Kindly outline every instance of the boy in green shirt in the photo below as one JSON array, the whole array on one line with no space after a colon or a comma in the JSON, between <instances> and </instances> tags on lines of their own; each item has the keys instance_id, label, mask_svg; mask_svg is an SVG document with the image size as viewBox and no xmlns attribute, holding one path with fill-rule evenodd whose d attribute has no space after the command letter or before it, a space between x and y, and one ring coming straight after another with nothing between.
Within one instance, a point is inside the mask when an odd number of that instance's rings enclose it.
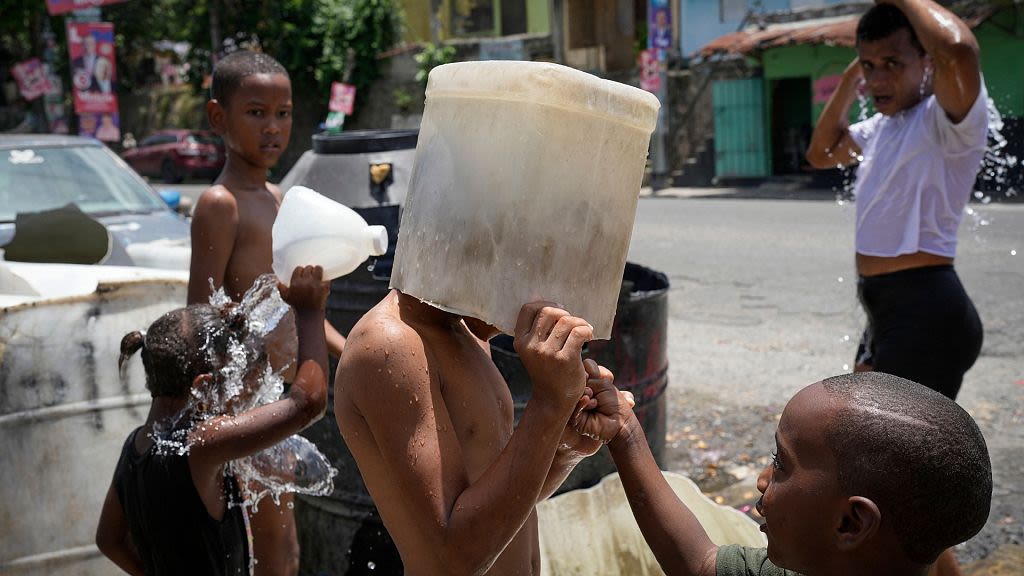
<instances>
[{"instance_id":1,"label":"boy in green shirt","mask_svg":"<svg viewBox=\"0 0 1024 576\"><path fill-rule=\"evenodd\" d=\"M989 516L992 490L991 466L985 441L975 422L960 406L939 393L905 379L879 372L867 372L836 376L808 386L793 397L784 410L777 431L773 462L759 475L757 486L762 495L757 504L767 539L767 549L716 546L666 482L651 453L643 431L631 409L628 394L615 389L609 376L587 382L594 394L577 423L579 432L607 441L638 525L666 574L713 576L750 575L772 576L798 573L810 576L864 575L924 576L943 550L967 540L980 531Z\"/></svg>"}]
</instances>

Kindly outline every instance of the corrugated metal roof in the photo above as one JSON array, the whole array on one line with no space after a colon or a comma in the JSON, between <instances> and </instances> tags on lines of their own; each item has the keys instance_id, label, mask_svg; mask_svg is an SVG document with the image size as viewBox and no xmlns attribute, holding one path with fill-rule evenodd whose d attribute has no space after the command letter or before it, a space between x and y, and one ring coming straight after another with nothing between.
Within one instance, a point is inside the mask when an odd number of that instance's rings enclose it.
<instances>
[{"instance_id":1,"label":"corrugated metal roof","mask_svg":"<svg viewBox=\"0 0 1024 576\"><path fill-rule=\"evenodd\" d=\"M856 29L860 14L835 17L811 19L765 26L754 26L719 37L706 45L698 51L699 55L706 58L714 55L737 54L748 55L755 52L784 45L803 44L819 44L851 47L855 47ZM970 27L976 27L1001 8L994 6L976 6L961 16Z\"/></svg>"}]
</instances>

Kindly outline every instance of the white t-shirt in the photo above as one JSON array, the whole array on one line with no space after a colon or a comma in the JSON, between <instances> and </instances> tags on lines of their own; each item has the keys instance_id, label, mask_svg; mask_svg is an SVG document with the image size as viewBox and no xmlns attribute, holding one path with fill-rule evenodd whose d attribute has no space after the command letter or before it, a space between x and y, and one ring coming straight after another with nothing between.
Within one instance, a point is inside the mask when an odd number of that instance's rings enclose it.
<instances>
[{"instance_id":1,"label":"white t-shirt","mask_svg":"<svg viewBox=\"0 0 1024 576\"><path fill-rule=\"evenodd\" d=\"M893 116L877 115L849 127L849 134L862 151L863 159L858 167L854 193L856 197L856 251L864 255L889 257L921 251L950 258L955 257L958 227L966 204L970 196L987 142L987 91L982 80L978 97L965 118L958 124L953 124L932 94L912 108Z\"/></svg>"}]
</instances>

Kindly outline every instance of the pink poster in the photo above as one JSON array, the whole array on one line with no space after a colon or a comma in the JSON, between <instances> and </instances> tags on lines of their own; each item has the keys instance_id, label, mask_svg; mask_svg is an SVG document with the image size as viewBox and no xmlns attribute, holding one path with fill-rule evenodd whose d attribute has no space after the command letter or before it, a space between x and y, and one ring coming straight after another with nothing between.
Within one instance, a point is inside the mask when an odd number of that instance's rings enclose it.
<instances>
[{"instance_id":1,"label":"pink poster","mask_svg":"<svg viewBox=\"0 0 1024 576\"><path fill-rule=\"evenodd\" d=\"M77 10L95 7L109 4L113 4L125 1L126 0L46 0L46 5L50 15L57 15Z\"/></svg>"},{"instance_id":2,"label":"pink poster","mask_svg":"<svg viewBox=\"0 0 1024 576\"><path fill-rule=\"evenodd\" d=\"M20 93L26 100L30 101L42 95L51 93L55 91L54 87L47 76L39 59L33 57L32 59L19 63L11 68L11 72L17 82Z\"/></svg>"},{"instance_id":3,"label":"pink poster","mask_svg":"<svg viewBox=\"0 0 1024 576\"><path fill-rule=\"evenodd\" d=\"M640 52L640 88L647 91L654 93L658 92L661 88L660 63L657 57L657 49L648 49Z\"/></svg>"},{"instance_id":4,"label":"pink poster","mask_svg":"<svg viewBox=\"0 0 1024 576\"><path fill-rule=\"evenodd\" d=\"M822 76L814 82L814 91L813 104L826 103L841 82L842 75L838 75Z\"/></svg>"},{"instance_id":5,"label":"pink poster","mask_svg":"<svg viewBox=\"0 0 1024 576\"><path fill-rule=\"evenodd\" d=\"M67 22L67 34L71 65L71 73L75 112L79 114L92 113L117 113L118 105L115 87L116 73L113 24L104 22Z\"/></svg>"},{"instance_id":6,"label":"pink poster","mask_svg":"<svg viewBox=\"0 0 1024 576\"><path fill-rule=\"evenodd\" d=\"M354 85L337 82L332 82L331 97L329 103L329 110L333 112L341 112L347 115L352 115L354 107L355 93L356 89Z\"/></svg>"}]
</instances>

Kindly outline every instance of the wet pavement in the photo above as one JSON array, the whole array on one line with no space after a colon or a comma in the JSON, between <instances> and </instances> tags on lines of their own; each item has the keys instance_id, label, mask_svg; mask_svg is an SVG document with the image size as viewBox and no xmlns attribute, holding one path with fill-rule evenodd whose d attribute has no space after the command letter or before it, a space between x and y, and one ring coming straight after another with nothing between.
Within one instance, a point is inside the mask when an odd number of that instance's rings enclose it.
<instances>
[{"instance_id":1,"label":"wet pavement","mask_svg":"<svg viewBox=\"0 0 1024 576\"><path fill-rule=\"evenodd\" d=\"M690 189L691 196L645 197L640 202L629 259L666 273L672 283L669 299L669 387L667 391L667 433L663 467L690 476L711 497L754 515L756 475L769 462L775 427L787 400L804 385L849 370L864 318L856 302L852 252L853 206L838 206L830 196L783 200L700 198L708 193ZM980 534L956 549L966 574L976 576L1024 573L1024 410L1024 204L980 206L978 218L966 218L961 230L957 269L986 326L982 355L967 376L958 400L975 418L986 437L993 463L994 491L990 519Z\"/></svg>"}]
</instances>

